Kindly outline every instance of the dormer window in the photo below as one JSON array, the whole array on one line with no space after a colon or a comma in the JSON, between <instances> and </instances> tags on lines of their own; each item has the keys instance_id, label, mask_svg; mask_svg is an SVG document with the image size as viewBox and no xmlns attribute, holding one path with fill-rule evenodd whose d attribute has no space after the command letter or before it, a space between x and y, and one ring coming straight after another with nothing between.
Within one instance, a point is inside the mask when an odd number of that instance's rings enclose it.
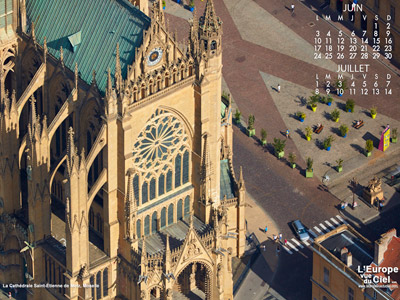
<instances>
[{"instance_id":1,"label":"dormer window","mask_svg":"<svg viewBox=\"0 0 400 300\"><path fill-rule=\"evenodd\" d=\"M81 42L81 31L78 32L72 35L68 36L68 39L71 45L73 53L74 52L76 52L78 46Z\"/></svg>"}]
</instances>

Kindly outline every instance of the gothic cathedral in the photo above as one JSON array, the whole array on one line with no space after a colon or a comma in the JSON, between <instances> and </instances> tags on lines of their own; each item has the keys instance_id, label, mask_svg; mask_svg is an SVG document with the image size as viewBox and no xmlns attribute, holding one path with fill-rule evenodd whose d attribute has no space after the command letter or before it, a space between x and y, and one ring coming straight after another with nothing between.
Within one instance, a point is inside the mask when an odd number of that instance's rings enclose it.
<instances>
[{"instance_id":1,"label":"gothic cathedral","mask_svg":"<svg viewBox=\"0 0 400 300\"><path fill-rule=\"evenodd\" d=\"M194 13L187 42L179 44L176 36L169 33L160 0L148 9L148 1L104 0L0 0L0 282L26 289L28 299L180 299L194 294L203 299L233 299L232 256L243 256L245 245L245 187L242 171L236 178L232 163L232 117L230 96L221 93L222 65L222 23L215 13L213 0L208 0L203 15L198 19Z\"/></svg>"}]
</instances>

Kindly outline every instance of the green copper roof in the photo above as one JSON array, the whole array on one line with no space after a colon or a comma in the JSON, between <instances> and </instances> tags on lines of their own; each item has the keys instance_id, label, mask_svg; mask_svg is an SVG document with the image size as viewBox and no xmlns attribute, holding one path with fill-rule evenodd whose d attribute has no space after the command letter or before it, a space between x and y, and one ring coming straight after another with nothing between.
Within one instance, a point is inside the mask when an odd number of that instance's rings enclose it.
<instances>
[{"instance_id":1,"label":"green copper roof","mask_svg":"<svg viewBox=\"0 0 400 300\"><path fill-rule=\"evenodd\" d=\"M234 194L234 185L232 175L230 172L229 167L228 160L226 159L220 161L220 199L222 200L226 194L227 199L231 199L235 197Z\"/></svg>"},{"instance_id":2,"label":"green copper roof","mask_svg":"<svg viewBox=\"0 0 400 300\"><path fill-rule=\"evenodd\" d=\"M46 36L49 51L56 59L60 57L60 46L63 46L64 58L64 64L73 71L77 62L80 78L89 84L91 83L93 70L96 70L96 80L100 91L104 93L106 87L108 67L114 75L115 69L116 46L119 42L120 52L120 58L123 78L126 78L127 66L134 61L135 49L141 45L143 36L142 32L149 27L150 19L137 8L125 0L26 0L27 15L29 24L33 21L35 25L36 40L42 45Z\"/></svg>"}]
</instances>

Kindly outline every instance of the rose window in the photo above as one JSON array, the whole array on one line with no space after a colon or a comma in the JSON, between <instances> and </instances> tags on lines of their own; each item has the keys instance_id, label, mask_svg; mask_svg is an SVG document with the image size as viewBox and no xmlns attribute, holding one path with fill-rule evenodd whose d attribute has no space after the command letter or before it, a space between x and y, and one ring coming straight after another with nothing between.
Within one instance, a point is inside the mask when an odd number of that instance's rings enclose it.
<instances>
[{"instance_id":1,"label":"rose window","mask_svg":"<svg viewBox=\"0 0 400 300\"><path fill-rule=\"evenodd\" d=\"M156 172L162 168L166 164L171 163L175 154L183 148L182 146L186 146L188 139L183 127L179 120L172 114L166 111L158 109L151 117L145 127L139 135L135 144L134 143L133 157L133 161L137 169L142 171L146 171L150 170Z\"/></svg>"}]
</instances>

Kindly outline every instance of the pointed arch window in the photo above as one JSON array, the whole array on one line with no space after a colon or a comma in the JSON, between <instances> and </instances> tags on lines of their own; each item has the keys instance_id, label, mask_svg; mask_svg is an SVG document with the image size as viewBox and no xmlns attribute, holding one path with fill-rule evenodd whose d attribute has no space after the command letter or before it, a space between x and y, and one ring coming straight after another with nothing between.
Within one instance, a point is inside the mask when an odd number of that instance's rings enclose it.
<instances>
[{"instance_id":1,"label":"pointed arch window","mask_svg":"<svg viewBox=\"0 0 400 300\"><path fill-rule=\"evenodd\" d=\"M142 204L143 204L147 203L148 199L148 183L145 181L142 186Z\"/></svg>"},{"instance_id":2,"label":"pointed arch window","mask_svg":"<svg viewBox=\"0 0 400 300\"><path fill-rule=\"evenodd\" d=\"M103 272L103 297L108 296L108 268L105 268Z\"/></svg>"},{"instance_id":3,"label":"pointed arch window","mask_svg":"<svg viewBox=\"0 0 400 300\"><path fill-rule=\"evenodd\" d=\"M153 200L156 196L156 182L155 178L152 178L150 182L150 200Z\"/></svg>"},{"instance_id":4,"label":"pointed arch window","mask_svg":"<svg viewBox=\"0 0 400 300\"><path fill-rule=\"evenodd\" d=\"M181 184L181 156L182 155L178 154L175 159L175 188L179 187Z\"/></svg>"},{"instance_id":5,"label":"pointed arch window","mask_svg":"<svg viewBox=\"0 0 400 300\"><path fill-rule=\"evenodd\" d=\"M174 224L173 223L174 208L173 204L170 204L168 208L168 225Z\"/></svg>"},{"instance_id":6,"label":"pointed arch window","mask_svg":"<svg viewBox=\"0 0 400 300\"><path fill-rule=\"evenodd\" d=\"M217 43L214 39L211 43L211 50L215 50L217 47Z\"/></svg>"},{"instance_id":7,"label":"pointed arch window","mask_svg":"<svg viewBox=\"0 0 400 300\"><path fill-rule=\"evenodd\" d=\"M183 156L183 166L182 183L184 184L188 182L189 180L189 152L186 150Z\"/></svg>"},{"instance_id":8,"label":"pointed arch window","mask_svg":"<svg viewBox=\"0 0 400 300\"><path fill-rule=\"evenodd\" d=\"M145 217L144 231L144 235L147 236L150 234L150 217L148 216Z\"/></svg>"},{"instance_id":9,"label":"pointed arch window","mask_svg":"<svg viewBox=\"0 0 400 300\"><path fill-rule=\"evenodd\" d=\"M156 233L157 229L157 212L155 212L152 214L152 218L151 231L152 233Z\"/></svg>"},{"instance_id":10,"label":"pointed arch window","mask_svg":"<svg viewBox=\"0 0 400 300\"><path fill-rule=\"evenodd\" d=\"M172 187L172 172L170 169L167 173L166 188L167 192L171 191Z\"/></svg>"},{"instance_id":11,"label":"pointed arch window","mask_svg":"<svg viewBox=\"0 0 400 300\"><path fill-rule=\"evenodd\" d=\"M137 220L136 223L136 232L137 238L141 238L141 220Z\"/></svg>"},{"instance_id":12,"label":"pointed arch window","mask_svg":"<svg viewBox=\"0 0 400 300\"><path fill-rule=\"evenodd\" d=\"M158 190L159 196L163 195L165 191L164 192L165 186L165 176L166 175L162 174L159 176L158 183L158 187L159 185L158 189L160 190Z\"/></svg>"},{"instance_id":13,"label":"pointed arch window","mask_svg":"<svg viewBox=\"0 0 400 300\"><path fill-rule=\"evenodd\" d=\"M96 299L100 299L101 297L101 272L99 271L96 276Z\"/></svg>"},{"instance_id":14,"label":"pointed arch window","mask_svg":"<svg viewBox=\"0 0 400 300\"><path fill-rule=\"evenodd\" d=\"M136 201L137 207L139 204L139 178L137 174L136 174L133 179L134 194Z\"/></svg>"},{"instance_id":15,"label":"pointed arch window","mask_svg":"<svg viewBox=\"0 0 400 300\"><path fill-rule=\"evenodd\" d=\"M182 211L183 207L183 202L181 198L178 202L177 207L177 220L181 220L183 217Z\"/></svg>"},{"instance_id":16,"label":"pointed arch window","mask_svg":"<svg viewBox=\"0 0 400 300\"><path fill-rule=\"evenodd\" d=\"M166 227L166 208L164 208L166 207L162 208L161 213L161 218L160 225L161 229L165 227Z\"/></svg>"},{"instance_id":17,"label":"pointed arch window","mask_svg":"<svg viewBox=\"0 0 400 300\"><path fill-rule=\"evenodd\" d=\"M188 195L185 199L184 204L184 215L185 217L189 216L190 212L190 198Z\"/></svg>"}]
</instances>

